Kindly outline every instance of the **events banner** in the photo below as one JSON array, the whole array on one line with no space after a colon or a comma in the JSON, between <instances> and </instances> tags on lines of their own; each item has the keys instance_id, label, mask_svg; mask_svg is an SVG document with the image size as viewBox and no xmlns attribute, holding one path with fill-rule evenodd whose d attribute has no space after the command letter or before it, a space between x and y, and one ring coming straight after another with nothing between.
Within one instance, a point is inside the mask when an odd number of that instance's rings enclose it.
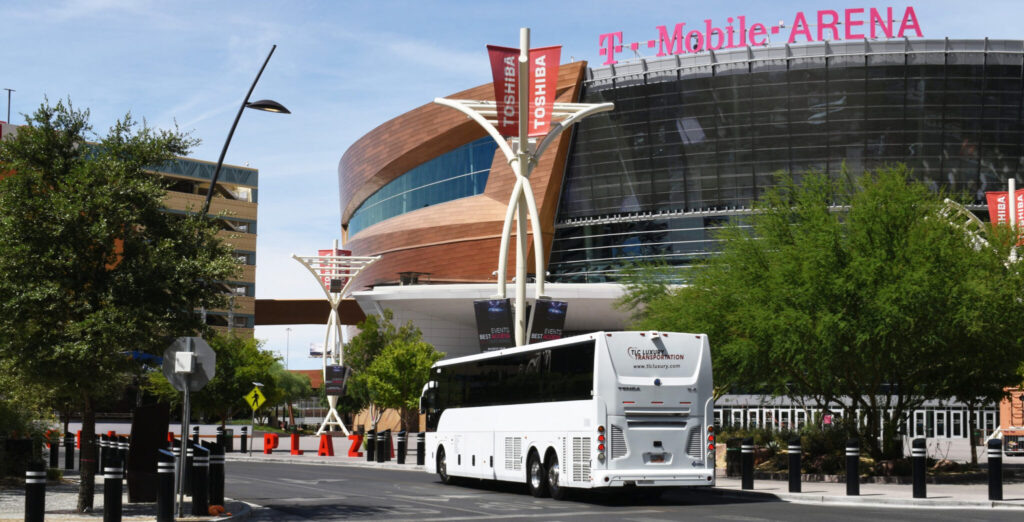
<instances>
[{"instance_id":1,"label":"events banner","mask_svg":"<svg viewBox=\"0 0 1024 522\"><path fill-rule=\"evenodd\" d=\"M317 271L321 276L321 281L325 289L332 293L331 282L332 278L340 281L340 285L336 284L337 289L334 293L340 292L341 288L347 283L348 277L338 277L334 271L331 263L325 262L321 262ZM351 256L351 251L336 249L322 249L318 251L318 256L322 257L329 256Z\"/></svg>"},{"instance_id":2,"label":"events banner","mask_svg":"<svg viewBox=\"0 0 1024 522\"><path fill-rule=\"evenodd\" d=\"M324 388L326 396L342 396L344 392L345 375L346 371L345 367L341 365L326 365Z\"/></svg>"},{"instance_id":3,"label":"events banner","mask_svg":"<svg viewBox=\"0 0 1024 522\"><path fill-rule=\"evenodd\" d=\"M513 347L515 344L512 335L512 329L513 323L511 299L504 299L478 300L474 301L474 308L481 352Z\"/></svg>"},{"instance_id":4,"label":"events banner","mask_svg":"<svg viewBox=\"0 0 1024 522\"><path fill-rule=\"evenodd\" d=\"M546 135L549 131L554 102L556 94L561 46L552 46L541 48L531 49L529 54L528 123L528 135L532 137ZM518 74L518 65L519 49L488 45L488 51L491 63L497 106L498 131L504 136L517 136L519 119L518 108L519 79Z\"/></svg>"},{"instance_id":5,"label":"events banner","mask_svg":"<svg viewBox=\"0 0 1024 522\"><path fill-rule=\"evenodd\" d=\"M994 191L985 193L988 205L991 222L999 224L1009 223L1009 208L1008 191ZM1024 189L1016 190L1016 222L1018 226L1024 225Z\"/></svg>"},{"instance_id":6,"label":"events banner","mask_svg":"<svg viewBox=\"0 0 1024 522\"><path fill-rule=\"evenodd\" d=\"M529 339L529 343L533 343L563 338L564 327L567 309L567 302L561 301L539 300L535 304L531 331Z\"/></svg>"}]
</instances>

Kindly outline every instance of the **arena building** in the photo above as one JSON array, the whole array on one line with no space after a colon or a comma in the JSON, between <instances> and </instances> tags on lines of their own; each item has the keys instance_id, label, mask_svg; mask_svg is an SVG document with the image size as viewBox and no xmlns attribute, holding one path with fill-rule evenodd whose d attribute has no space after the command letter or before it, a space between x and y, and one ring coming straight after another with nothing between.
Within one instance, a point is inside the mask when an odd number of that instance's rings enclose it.
<instances>
[{"instance_id":1,"label":"arena building","mask_svg":"<svg viewBox=\"0 0 1024 522\"><path fill-rule=\"evenodd\" d=\"M531 178L548 256L546 294L568 302L566 333L625 328L629 312L614 308L623 267L630 262L659 258L684 269L715 251L714 232L727 220L750 211L752 202L771 186L777 171L859 172L892 163L904 162L932 189L965 194L974 202L967 206L987 221L984 191L1003 190L1011 176L1023 180L1024 42L999 40L864 39L791 45L736 48L626 61L594 69L581 61L560 66L557 102L614 102L616 110L587 118L570 134L566 132L539 162ZM399 321L413 320L437 348L451 356L478 351L472 301L494 295L500 231L515 175L482 128L456 111L429 103L381 125L349 147L338 166L343 245L355 255L380 255L381 260L363 272L353 284L353 296L367 314L391 308ZM918 419L924 431L956 422L956 434L966 436L966 420L951 411ZM494 99L491 83L447 96L456 99ZM977 429L990 430L995 414L977 420ZM795 408L785 416L796 422Z\"/></svg>"}]
</instances>

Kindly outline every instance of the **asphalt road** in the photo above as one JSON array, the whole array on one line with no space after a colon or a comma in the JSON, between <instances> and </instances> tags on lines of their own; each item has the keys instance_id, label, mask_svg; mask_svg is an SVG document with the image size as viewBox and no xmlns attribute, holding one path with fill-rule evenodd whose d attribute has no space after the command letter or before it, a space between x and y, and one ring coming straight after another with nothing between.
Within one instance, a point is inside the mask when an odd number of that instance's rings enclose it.
<instances>
[{"instance_id":1,"label":"asphalt road","mask_svg":"<svg viewBox=\"0 0 1024 522\"><path fill-rule=\"evenodd\" d=\"M432 475L420 472L334 466L267 463L228 462L226 495L255 505L252 520L265 521L337 520L524 520L585 520L661 521L698 519L754 522L774 520L841 521L854 520L945 521L1020 520L1020 511L916 509L903 509L792 503L731 498L706 490L672 490L654 501L633 495L601 493L578 494L566 501L533 498L525 492L525 485L471 481L456 485L443 485Z\"/></svg>"}]
</instances>

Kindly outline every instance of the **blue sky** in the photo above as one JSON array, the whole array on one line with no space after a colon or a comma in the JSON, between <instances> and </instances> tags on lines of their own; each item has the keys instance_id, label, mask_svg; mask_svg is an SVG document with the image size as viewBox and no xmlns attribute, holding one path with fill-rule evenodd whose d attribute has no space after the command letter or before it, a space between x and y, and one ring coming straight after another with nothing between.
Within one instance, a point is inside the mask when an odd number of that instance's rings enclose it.
<instances>
[{"instance_id":1,"label":"blue sky","mask_svg":"<svg viewBox=\"0 0 1024 522\"><path fill-rule=\"evenodd\" d=\"M622 31L626 42L657 38L657 26L686 22L687 29L701 27L705 18L722 27L727 17L745 15L751 22L792 24L796 12L811 14L820 9L890 7L900 15L907 2L703 2L662 0L647 2L572 1L379 1L369 2L313 1L304 2L155 0L0 0L0 88L12 88L11 121L18 124L44 100L70 98L76 106L91 109L93 126L101 133L127 112L155 127L177 126L203 141L191 156L215 162L245 92L273 44L279 45L252 97L271 98L287 106L293 114L285 116L248 110L242 117L225 161L260 169L257 286L258 298L313 298L323 296L315 281L289 254L309 255L340 237L337 166L343 151L362 135L387 120L439 97L490 81L486 44L517 47L519 27L531 27L533 46L562 45L562 61L585 60L599 67L598 40L602 33ZM922 1L913 3L925 38L1019 38L1024 3L1009 1ZM323 325L260 328L255 335L281 354L289 347L291 368L319 368L318 361L305 358L310 343L323 341ZM6 91L0 91L0 121L6 117Z\"/></svg>"}]
</instances>

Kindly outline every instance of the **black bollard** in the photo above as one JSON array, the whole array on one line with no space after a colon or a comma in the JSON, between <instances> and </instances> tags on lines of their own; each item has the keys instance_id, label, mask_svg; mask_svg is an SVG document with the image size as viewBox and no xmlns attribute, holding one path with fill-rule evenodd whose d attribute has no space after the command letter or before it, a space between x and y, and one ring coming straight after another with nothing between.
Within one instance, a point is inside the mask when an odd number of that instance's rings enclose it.
<instances>
[{"instance_id":1,"label":"black bollard","mask_svg":"<svg viewBox=\"0 0 1024 522\"><path fill-rule=\"evenodd\" d=\"M224 506L225 464L225 450L223 445L219 444L214 444L209 446L210 450L209 473L208 477L209 485L209 504Z\"/></svg>"},{"instance_id":2,"label":"black bollard","mask_svg":"<svg viewBox=\"0 0 1024 522\"><path fill-rule=\"evenodd\" d=\"M854 438L847 441L845 450L846 454L846 473L847 477L846 484L846 492L847 496L859 496L859 461L860 455L859 440Z\"/></svg>"},{"instance_id":3,"label":"black bollard","mask_svg":"<svg viewBox=\"0 0 1024 522\"><path fill-rule=\"evenodd\" d=\"M104 467L108 465L109 459L108 449L109 445L109 435L104 434L97 437L99 448L98 457L100 465L99 468L102 471Z\"/></svg>"},{"instance_id":4,"label":"black bollard","mask_svg":"<svg viewBox=\"0 0 1024 522\"><path fill-rule=\"evenodd\" d=\"M183 470L182 485L182 489L185 495L193 496L192 485L194 458L194 450L192 444L186 440L186 447L185 462Z\"/></svg>"},{"instance_id":5,"label":"black bollard","mask_svg":"<svg viewBox=\"0 0 1024 522\"><path fill-rule=\"evenodd\" d=\"M49 467L54 469L59 468L59 458L60 444L59 435L52 435L46 438L49 445Z\"/></svg>"},{"instance_id":6,"label":"black bollard","mask_svg":"<svg viewBox=\"0 0 1024 522\"><path fill-rule=\"evenodd\" d=\"M403 430L397 434L397 453L396 455L398 464L406 464L407 432Z\"/></svg>"},{"instance_id":7,"label":"black bollard","mask_svg":"<svg viewBox=\"0 0 1024 522\"><path fill-rule=\"evenodd\" d=\"M753 438L749 437L743 439L741 447L741 489L746 490L753 488L754 446Z\"/></svg>"},{"instance_id":8,"label":"black bollard","mask_svg":"<svg viewBox=\"0 0 1024 522\"><path fill-rule=\"evenodd\" d=\"M194 453L192 469L191 485L192 487L192 515L197 516L208 516L209 512L208 499L208 489L207 478L209 463L209 451L205 448L201 446L193 444L191 448Z\"/></svg>"},{"instance_id":9,"label":"black bollard","mask_svg":"<svg viewBox=\"0 0 1024 522\"><path fill-rule=\"evenodd\" d=\"M788 447L789 465L789 492L793 493L797 493L801 492L801 455L802 451L801 444L801 440L798 436L790 439Z\"/></svg>"},{"instance_id":10,"label":"black bollard","mask_svg":"<svg viewBox=\"0 0 1024 522\"><path fill-rule=\"evenodd\" d=\"M40 522L44 521L45 511L46 475L44 462L34 461L28 464L25 479L25 516L24 520L27 522Z\"/></svg>"},{"instance_id":11,"label":"black bollard","mask_svg":"<svg viewBox=\"0 0 1024 522\"><path fill-rule=\"evenodd\" d=\"M386 432L378 432L376 439L376 446L375 450L376 454L376 462L381 463L385 462L386 458L385 453Z\"/></svg>"},{"instance_id":12,"label":"black bollard","mask_svg":"<svg viewBox=\"0 0 1024 522\"><path fill-rule=\"evenodd\" d=\"M987 443L988 484L989 496L989 500L1003 500L1002 481L1002 446L1003 444L1001 439L991 439Z\"/></svg>"},{"instance_id":13,"label":"black bollard","mask_svg":"<svg viewBox=\"0 0 1024 522\"><path fill-rule=\"evenodd\" d=\"M367 433L365 441L366 441L366 454L368 462L374 462L375 458L376 444L376 434L374 430L370 429Z\"/></svg>"},{"instance_id":14,"label":"black bollard","mask_svg":"<svg viewBox=\"0 0 1024 522\"><path fill-rule=\"evenodd\" d=\"M385 431L384 446L384 459L387 463L392 460L393 443L392 438L392 431L389 429Z\"/></svg>"},{"instance_id":15,"label":"black bollard","mask_svg":"<svg viewBox=\"0 0 1024 522\"><path fill-rule=\"evenodd\" d=\"M193 426L192 429L192 440L193 444L199 444L200 437L199 436L199 426Z\"/></svg>"},{"instance_id":16,"label":"black bollard","mask_svg":"<svg viewBox=\"0 0 1024 522\"><path fill-rule=\"evenodd\" d=\"M221 445L225 445L224 436L225 432L223 426L216 426L216 436L215 440L217 444Z\"/></svg>"},{"instance_id":17,"label":"black bollard","mask_svg":"<svg viewBox=\"0 0 1024 522\"><path fill-rule=\"evenodd\" d=\"M74 468L75 439L74 435L70 433L66 433L64 438L65 454L65 464L64 468L67 470L73 470Z\"/></svg>"},{"instance_id":18,"label":"black bollard","mask_svg":"<svg viewBox=\"0 0 1024 522\"><path fill-rule=\"evenodd\" d=\"M425 433L421 432L417 434L417 465L421 466L425 465Z\"/></svg>"},{"instance_id":19,"label":"black bollard","mask_svg":"<svg viewBox=\"0 0 1024 522\"><path fill-rule=\"evenodd\" d=\"M130 447L129 436L118 436L118 446L119 466L126 469L127 467L127 459Z\"/></svg>"},{"instance_id":20,"label":"black bollard","mask_svg":"<svg viewBox=\"0 0 1024 522\"><path fill-rule=\"evenodd\" d=\"M162 449L158 451L158 462L157 519L158 522L173 522L174 518L174 489L175 457L173 453L166 450Z\"/></svg>"},{"instance_id":21,"label":"black bollard","mask_svg":"<svg viewBox=\"0 0 1024 522\"><path fill-rule=\"evenodd\" d=\"M913 498L926 498L926 462L927 452L926 439L922 438L917 438L912 440L912 461L913 483Z\"/></svg>"},{"instance_id":22,"label":"black bollard","mask_svg":"<svg viewBox=\"0 0 1024 522\"><path fill-rule=\"evenodd\" d=\"M241 428L240 443L240 453L247 453L247 435L248 427L244 426Z\"/></svg>"},{"instance_id":23,"label":"black bollard","mask_svg":"<svg viewBox=\"0 0 1024 522\"><path fill-rule=\"evenodd\" d=\"M123 468L117 463L118 459L108 448L107 459L103 464L103 493L104 497L103 518L104 522L119 522L122 518L123 474Z\"/></svg>"}]
</instances>

